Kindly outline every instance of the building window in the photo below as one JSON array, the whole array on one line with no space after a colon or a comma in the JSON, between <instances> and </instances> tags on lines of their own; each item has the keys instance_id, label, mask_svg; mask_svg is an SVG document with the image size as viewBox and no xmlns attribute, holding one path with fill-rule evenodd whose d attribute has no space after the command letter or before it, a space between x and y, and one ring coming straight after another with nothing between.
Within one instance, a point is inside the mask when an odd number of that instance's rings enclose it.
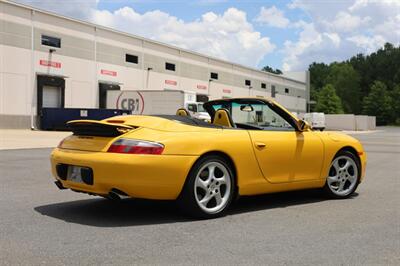
<instances>
[{"instance_id":1,"label":"building window","mask_svg":"<svg viewBox=\"0 0 400 266\"><path fill-rule=\"evenodd\" d=\"M166 70L175 71L175 64L170 63L166 62L165 67Z\"/></svg>"},{"instance_id":2,"label":"building window","mask_svg":"<svg viewBox=\"0 0 400 266\"><path fill-rule=\"evenodd\" d=\"M289 88L285 88L285 93L288 94L289 92Z\"/></svg>"},{"instance_id":3,"label":"building window","mask_svg":"<svg viewBox=\"0 0 400 266\"><path fill-rule=\"evenodd\" d=\"M131 63L138 64L138 56L129 54L126 54L125 58L126 62Z\"/></svg>"},{"instance_id":4,"label":"building window","mask_svg":"<svg viewBox=\"0 0 400 266\"><path fill-rule=\"evenodd\" d=\"M210 78L213 79L218 80L218 73L212 72L210 74Z\"/></svg>"},{"instance_id":5,"label":"building window","mask_svg":"<svg viewBox=\"0 0 400 266\"><path fill-rule=\"evenodd\" d=\"M276 89L275 85L271 85L271 97L275 98L276 93Z\"/></svg>"},{"instance_id":6,"label":"building window","mask_svg":"<svg viewBox=\"0 0 400 266\"><path fill-rule=\"evenodd\" d=\"M251 81L249 80L245 80L245 85L247 86L251 86Z\"/></svg>"},{"instance_id":7,"label":"building window","mask_svg":"<svg viewBox=\"0 0 400 266\"><path fill-rule=\"evenodd\" d=\"M41 44L44 45L59 48L61 48L61 39L56 37L53 37L45 35L41 35Z\"/></svg>"},{"instance_id":8,"label":"building window","mask_svg":"<svg viewBox=\"0 0 400 266\"><path fill-rule=\"evenodd\" d=\"M261 83L261 87L262 89L266 89L266 83Z\"/></svg>"}]
</instances>

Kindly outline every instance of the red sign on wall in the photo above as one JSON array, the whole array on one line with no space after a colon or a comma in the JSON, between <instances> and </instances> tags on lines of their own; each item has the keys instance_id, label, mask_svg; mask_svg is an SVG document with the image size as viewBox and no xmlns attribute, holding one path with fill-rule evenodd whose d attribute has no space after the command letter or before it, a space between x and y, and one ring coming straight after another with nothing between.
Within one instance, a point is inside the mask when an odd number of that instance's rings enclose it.
<instances>
[{"instance_id":1,"label":"red sign on wall","mask_svg":"<svg viewBox=\"0 0 400 266\"><path fill-rule=\"evenodd\" d=\"M231 89L223 89L223 92L226 93L231 93L232 92Z\"/></svg>"},{"instance_id":2,"label":"red sign on wall","mask_svg":"<svg viewBox=\"0 0 400 266\"><path fill-rule=\"evenodd\" d=\"M61 68L61 63L59 62L49 61L45 60L41 60L39 61L40 65L50 67L57 68Z\"/></svg>"},{"instance_id":3,"label":"red sign on wall","mask_svg":"<svg viewBox=\"0 0 400 266\"><path fill-rule=\"evenodd\" d=\"M106 70L102 69L101 72L101 74L106 75L113 76L117 76L117 72L116 71Z\"/></svg>"},{"instance_id":4,"label":"red sign on wall","mask_svg":"<svg viewBox=\"0 0 400 266\"><path fill-rule=\"evenodd\" d=\"M177 84L177 82L172 80L165 80L165 84L172 85L176 86Z\"/></svg>"},{"instance_id":5,"label":"red sign on wall","mask_svg":"<svg viewBox=\"0 0 400 266\"><path fill-rule=\"evenodd\" d=\"M207 86L205 85L197 85L197 89L206 90L207 88Z\"/></svg>"}]
</instances>

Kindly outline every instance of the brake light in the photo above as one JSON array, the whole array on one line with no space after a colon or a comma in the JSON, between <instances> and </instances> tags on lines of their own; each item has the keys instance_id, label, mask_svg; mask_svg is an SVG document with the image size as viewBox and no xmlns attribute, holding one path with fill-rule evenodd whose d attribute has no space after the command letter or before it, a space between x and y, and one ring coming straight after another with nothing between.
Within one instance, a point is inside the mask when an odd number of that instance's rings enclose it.
<instances>
[{"instance_id":1,"label":"brake light","mask_svg":"<svg viewBox=\"0 0 400 266\"><path fill-rule=\"evenodd\" d=\"M164 145L154 142L139 140L126 139L122 138L123 139L119 139L112 144L109 148L107 152L116 153L139 154L151 154L158 155L162 153L164 149Z\"/></svg>"}]
</instances>

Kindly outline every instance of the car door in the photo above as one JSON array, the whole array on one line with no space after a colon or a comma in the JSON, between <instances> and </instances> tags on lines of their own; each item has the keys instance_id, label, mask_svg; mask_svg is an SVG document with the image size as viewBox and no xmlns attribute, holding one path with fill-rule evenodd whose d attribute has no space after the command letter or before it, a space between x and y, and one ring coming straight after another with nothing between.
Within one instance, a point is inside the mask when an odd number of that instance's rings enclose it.
<instances>
[{"instance_id":1,"label":"car door","mask_svg":"<svg viewBox=\"0 0 400 266\"><path fill-rule=\"evenodd\" d=\"M269 125L264 127L264 130L248 130L259 166L265 178L272 183L279 183L310 180L320 178L324 156L323 143L317 133L311 131L299 132L282 117L267 106L263 108L262 113L258 115L258 119L263 120L264 125Z\"/></svg>"}]
</instances>

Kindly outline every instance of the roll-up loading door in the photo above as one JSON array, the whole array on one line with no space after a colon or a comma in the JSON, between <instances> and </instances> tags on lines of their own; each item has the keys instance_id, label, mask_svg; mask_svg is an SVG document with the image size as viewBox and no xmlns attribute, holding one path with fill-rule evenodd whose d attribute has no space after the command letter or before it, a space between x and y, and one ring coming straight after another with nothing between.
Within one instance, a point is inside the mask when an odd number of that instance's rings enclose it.
<instances>
[{"instance_id":1,"label":"roll-up loading door","mask_svg":"<svg viewBox=\"0 0 400 266\"><path fill-rule=\"evenodd\" d=\"M99 108L101 109L108 108L106 107L107 103L107 91L112 90L120 90L120 86L118 84L114 84L99 82Z\"/></svg>"},{"instance_id":2,"label":"roll-up loading door","mask_svg":"<svg viewBox=\"0 0 400 266\"><path fill-rule=\"evenodd\" d=\"M42 129L42 122L43 108L64 108L65 94L65 82L64 78L44 75L38 75L37 78L37 125Z\"/></svg>"},{"instance_id":3,"label":"roll-up loading door","mask_svg":"<svg viewBox=\"0 0 400 266\"><path fill-rule=\"evenodd\" d=\"M51 76L39 75L37 77L37 97L38 95L37 104L37 109L39 116L42 108L64 108L65 90L65 82L64 78Z\"/></svg>"}]
</instances>

